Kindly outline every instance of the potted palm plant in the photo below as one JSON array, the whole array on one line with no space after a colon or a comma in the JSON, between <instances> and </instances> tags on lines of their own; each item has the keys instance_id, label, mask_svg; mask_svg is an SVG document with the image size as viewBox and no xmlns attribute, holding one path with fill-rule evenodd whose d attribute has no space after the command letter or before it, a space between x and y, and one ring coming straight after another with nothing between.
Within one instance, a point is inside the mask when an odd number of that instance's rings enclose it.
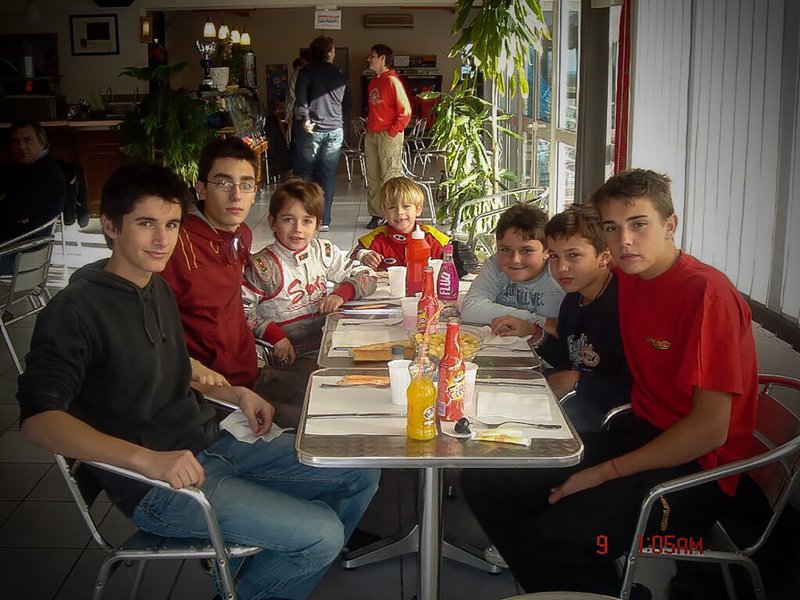
<instances>
[{"instance_id":1,"label":"potted palm plant","mask_svg":"<svg viewBox=\"0 0 800 600\"><path fill-rule=\"evenodd\" d=\"M170 78L188 67L188 62L174 65L160 65L153 67L125 67L119 76L129 76L149 83L149 91L136 110L127 114L125 119L117 128L124 140L122 152L137 160L154 160L173 169L191 184L197 177L197 157L201 148L213 135L206 125L208 110L205 103L192 97L185 91L173 89L170 85Z\"/></svg>"},{"instance_id":2,"label":"potted palm plant","mask_svg":"<svg viewBox=\"0 0 800 600\"><path fill-rule=\"evenodd\" d=\"M460 37L450 50L450 57L461 56L468 67L466 76L457 71L450 93L428 92L421 97L440 99L434 111L436 121L432 127L432 145L444 151L448 180L443 183L448 187L441 217L453 216L464 202L498 191L517 179L513 172L500 167L500 150L503 136L519 137L502 123L512 117L498 108L500 94L528 93L525 67L531 45L541 53L541 40L550 38L538 0L457 0L454 6L455 19L452 31ZM480 98L478 71L492 85L491 102ZM483 210L476 205L475 211Z\"/></svg>"}]
</instances>

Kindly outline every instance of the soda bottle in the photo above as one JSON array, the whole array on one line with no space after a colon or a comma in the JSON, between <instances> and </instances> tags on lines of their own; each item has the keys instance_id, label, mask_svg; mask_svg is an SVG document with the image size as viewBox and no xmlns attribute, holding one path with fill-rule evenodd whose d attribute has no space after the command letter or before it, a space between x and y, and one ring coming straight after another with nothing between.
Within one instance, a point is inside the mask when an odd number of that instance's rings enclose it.
<instances>
[{"instance_id":1,"label":"soda bottle","mask_svg":"<svg viewBox=\"0 0 800 600\"><path fill-rule=\"evenodd\" d=\"M430 255L430 246L426 240L425 235L418 223L415 229L411 234L411 238L408 242L406 248L406 296L410 297L422 290L423 280L423 269L427 266Z\"/></svg>"},{"instance_id":2,"label":"soda bottle","mask_svg":"<svg viewBox=\"0 0 800 600\"><path fill-rule=\"evenodd\" d=\"M428 349L425 343L418 344L415 358L409 366L411 380L407 390L407 435L408 439L423 441L432 439L437 435L436 424L436 388L433 383L434 368L428 356Z\"/></svg>"},{"instance_id":3,"label":"soda bottle","mask_svg":"<svg viewBox=\"0 0 800 600\"><path fill-rule=\"evenodd\" d=\"M433 268L427 265L423 270L423 280L422 295L418 303L417 316L417 332L423 335L435 333L437 331L440 309L440 305L434 293L433 282Z\"/></svg>"},{"instance_id":4,"label":"soda bottle","mask_svg":"<svg viewBox=\"0 0 800 600\"><path fill-rule=\"evenodd\" d=\"M449 243L443 247L443 262L439 274L437 282L437 296L442 306L443 314L451 314L455 312L455 308L459 293L459 280L458 273L453 258L453 245Z\"/></svg>"},{"instance_id":5,"label":"soda bottle","mask_svg":"<svg viewBox=\"0 0 800 600\"><path fill-rule=\"evenodd\" d=\"M440 419L447 421L456 421L463 417L463 408L465 396L465 367L460 344L460 324L457 318L450 318L447 324L444 355L440 361L439 366L437 405L437 412Z\"/></svg>"}]
</instances>

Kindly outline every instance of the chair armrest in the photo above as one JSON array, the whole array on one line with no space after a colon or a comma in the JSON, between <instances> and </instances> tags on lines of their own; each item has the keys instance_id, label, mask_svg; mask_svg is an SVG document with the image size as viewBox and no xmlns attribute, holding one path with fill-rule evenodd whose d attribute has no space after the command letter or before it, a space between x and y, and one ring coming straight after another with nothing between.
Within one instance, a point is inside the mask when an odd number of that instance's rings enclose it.
<instances>
[{"instance_id":1,"label":"chair armrest","mask_svg":"<svg viewBox=\"0 0 800 600\"><path fill-rule=\"evenodd\" d=\"M203 491L193 485L183 488L175 488L166 482L150 478L130 469L95 461L81 461L85 464L134 480L190 497L199 505L203 513L211 543L215 550L218 562L222 565L221 560L228 564L228 551L221 533L218 522L211 504Z\"/></svg>"},{"instance_id":2,"label":"chair armrest","mask_svg":"<svg viewBox=\"0 0 800 600\"><path fill-rule=\"evenodd\" d=\"M232 412L240 409L238 405L232 402L215 397L203 394L204 396L210 403L215 404L224 408L229 408Z\"/></svg>"},{"instance_id":3,"label":"chair armrest","mask_svg":"<svg viewBox=\"0 0 800 600\"><path fill-rule=\"evenodd\" d=\"M566 393L563 397L558 400L559 404L563 405L565 404L570 400L577 396L577 391L575 390L570 390L570 391Z\"/></svg>"},{"instance_id":4,"label":"chair armrest","mask_svg":"<svg viewBox=\"0 0 800 600\"><path fill-rule=\"evenodd\" d=\"M616 407L607 412L601 423L601 430L604 431L608 429L616 418L622 415L632 412L632 407L630 403L626 403Z\"/></svg>"},{"instance_id":5,"label":"chair armrest","mask_svg":"<svg viewBox=\"0 0 800 600\"><path fill-rule=\"evenodd\" d=\"M783 458L800 452L800 435L782 445L753 457L744 459L697 473L669 480L653 487L644 498L636 528L631 552L635 552L638 545L639 536L643 535L652 507L660 496L670 493L692 488L734 475L741 474L777 461ZM761 540L756 542L755 547L761 544Z\"/></svg>"},{"instance_id":6,"label":"chair armrest","mask_svg":"<svg viewBox=\"0 0 800 600\"><path fill-rule=\"evenodd\" d=\"M27 240L37 234L44 234L37 237L37 239L51 234L54 227L61 217L60 213L59 215L55 217L46 223L28 232L4 242L0 246L0 247L4 253L10 245Z\"/></svg>"},{"instance_id":7,"label":"chair armrest","mask_svg":"<svg viewBox=\"0 0 800 600\"><path fill-rule=\"evenodd\" d=\"M41 246L55 239L52 235L45 236L28 239L28 235L21 241L17 241L19 238L0 245L0 257L21 252L38 246Z\"/></svg>"},{"instance_id":8,"label":"chair armrest","mask_svg":"<svg viewBox=\"0 0 800 600\"><path fill-rule=\"evenodd\" d=\"M257 338L255 339L256 345L256 351L259 356L267 366L276 366L273 350L273 345L263 340Z\"/></svg>"}]
</instances>

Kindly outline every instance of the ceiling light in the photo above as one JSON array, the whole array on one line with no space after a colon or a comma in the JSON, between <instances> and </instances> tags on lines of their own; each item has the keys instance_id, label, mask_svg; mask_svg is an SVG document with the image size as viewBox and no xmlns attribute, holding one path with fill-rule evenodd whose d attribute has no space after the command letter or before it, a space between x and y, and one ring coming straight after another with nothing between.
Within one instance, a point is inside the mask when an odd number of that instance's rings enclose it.
<instances>
[{"instance_id":1,"label":"ceiling light","mask_svg":"<svg viewBox=\"0 0 800 600\"><path fill-rule=\"evenodd\" d=\"M209 16L204 26L203 33L203 38L216 38L217 34L216 28L213 22Z\"/></svg>"}]
</instances>

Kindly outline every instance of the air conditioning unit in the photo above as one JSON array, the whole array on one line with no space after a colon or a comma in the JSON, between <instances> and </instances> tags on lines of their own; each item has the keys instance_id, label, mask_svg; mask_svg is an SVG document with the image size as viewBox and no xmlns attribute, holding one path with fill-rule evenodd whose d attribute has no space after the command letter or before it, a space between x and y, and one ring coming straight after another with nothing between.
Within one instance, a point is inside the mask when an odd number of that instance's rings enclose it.
<instances>
[{"instance_id":1,"label":"air conditioning unit","mask_svg":"<svg viewBox=\"0 0 800 600\"><path fill-rule=\"evenodd\" d=\"M368 14L364 15L364 28L413 28L414 24L414 16L410 13L402 14Z\"/></svg>"}]
</instances>

